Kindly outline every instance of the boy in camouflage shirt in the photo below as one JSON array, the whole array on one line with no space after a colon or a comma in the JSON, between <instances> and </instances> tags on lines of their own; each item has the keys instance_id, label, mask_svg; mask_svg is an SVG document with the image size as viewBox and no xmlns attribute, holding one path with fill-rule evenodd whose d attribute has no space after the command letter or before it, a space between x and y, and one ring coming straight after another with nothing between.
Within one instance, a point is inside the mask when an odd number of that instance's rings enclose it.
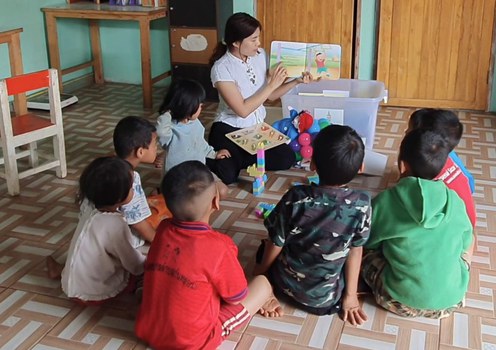
<instances>
[{"instance_id":1,"label":"boy in camouflage shirt","mask_svg":"<svg viewBox=\"0 0 496 350\"><path fill-rule=\"evenodd\" d=\"M363 246L368 239L371 213L370 196L367 192L350 189L345 185L353 179L363 166L364 148L362 140L354 130L348 126L332 125L322 130L314 141L311 169L317 171L320 181L319 185L302 185L291 187L264 222L270 238L261 246L263 253L255 268L254 274L267 274L276 291L290 297L302 310L319 315L331 314L342 309L344 319L354 325L363 323L367 318L358 301L357 288Z\"/></svg>"}]
</instances>

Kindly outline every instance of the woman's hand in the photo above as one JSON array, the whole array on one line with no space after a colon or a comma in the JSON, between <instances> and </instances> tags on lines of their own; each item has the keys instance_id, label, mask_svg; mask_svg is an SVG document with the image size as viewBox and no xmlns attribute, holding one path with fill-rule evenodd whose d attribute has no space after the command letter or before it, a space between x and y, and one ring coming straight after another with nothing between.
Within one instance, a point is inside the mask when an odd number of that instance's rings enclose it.
<instances>
[{"instance_id":1,"label":"woman's hand","mask_svg":"<svg viewBox=\"0 0 496 350\"><path fill-rule=\"evenodd\" d=\"M301 83L307 84L313 82L318 81L322 78L320 77L316 78L318 79L314 79L312 74L309 72L302 72L302 76L296 79L296 80L298 84Z\"/></svg>"},{"instance_id":2,"label":"woman's hand","mask_svg":"<svg viewBox=\"0 0 496 350\"><path fill-rule=\"evenodd\" d=\"M222 149L216 152L215 160L216 159L220 159L229 158L231 157L230 152L226 149Z\"/></svg>"},{"instance_id":3,"label":"woman's hand","mask_svg":"<svg viewBox=\"0 0 496 350\"><path fill-rule=\"evenodd\" d=\"M284 83L288 75L286 68L280 63L275 67L276 68L270 70L268 74L267 83L267 85L271 87L274 91L276 89Z\"/></svg>"}]
</instances>

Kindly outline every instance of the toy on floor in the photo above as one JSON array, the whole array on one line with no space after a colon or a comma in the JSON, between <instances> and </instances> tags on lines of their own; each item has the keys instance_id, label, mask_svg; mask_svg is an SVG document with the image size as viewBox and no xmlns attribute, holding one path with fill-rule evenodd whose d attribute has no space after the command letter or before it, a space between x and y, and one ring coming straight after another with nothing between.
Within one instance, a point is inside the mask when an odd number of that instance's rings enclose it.
<instances>
[{"instance_id":1,"label":"toy on floor","mask_svg":"<svg viewBox=\"0 0 496 350\"><path fill-rule=\"evenodd\" d=\"M319 176L316 174L308 176L307 177L307 178L309 182L309 184L316 183L314 184L319 185Z\"/></svg>"},{"instance_id":2,"label":"toy on floor","mask_svg":"<svg viewBox=\"0 0 496 350\"><path fill-rule=\"evenodd\" d=\"M147 201L151 211L153 214L146 219L155 230L162 220L166 218L171 218L172 215L168 208L162 195L158 194L156 195L152 195L147 197Z\"/></svg>"},{"instance_id":3,"label":"toy on floor","mask_svg":"<svg viewBox=\"0 0 496 350\"><path fill-rule=\"evenodd\" d=\"M290 138L273 127L266 123L260 123L253 126L234 131L225 135L230 140L247 152L253 155L257 154L258 144L263 143L264 149L267 150L285 143L290 143Z\"/></svg>"},{"instance_id":4,"label":"toy on floor","mask_svg":"<svg viewBox=\"0 0 496 350\"><path fill-rule=\"evenodd\" d=\"M270 213L275 207L276 206L275 204L271 204L264 202L259 202L255 208L255 215L259 218L263 218L263 219L267 218Z\"/></svg>"},{"instance_id":5,"label":"toy on floor","mask_svg":"<svg viewBox=\"0 0 496 350\"><path fill-rule=\"evenodd\" d=\"M281 132L291 138L290 146L295 153L297 162L303 161L308 163L312 156L313 152L312 142L320 130L329 125L329 121L326 119L316 119L307 111L298 112L294 109L290 108L290 117L279 120L274 123L272 126Z\"/></svg>"},{"instance_id":6,"label":"toy on floor","mask_svg":"<svg viewBox=\"0 0 496 350\"><path fill-rule=\"evenodd\" d=\"M253 195L258 196L262 194L265 188L265 184L268 178L265 172L265 154L264 145L261 141L257 146L257 163L252 165L247 168L248 175L255 177L253 184Z\"/></svg>"}]
</instances>

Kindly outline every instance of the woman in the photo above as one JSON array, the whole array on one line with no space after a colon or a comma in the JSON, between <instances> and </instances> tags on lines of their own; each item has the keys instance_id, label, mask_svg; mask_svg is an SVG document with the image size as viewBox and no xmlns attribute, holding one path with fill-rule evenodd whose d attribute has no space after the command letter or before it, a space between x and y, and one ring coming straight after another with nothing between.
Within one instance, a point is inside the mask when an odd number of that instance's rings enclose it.
<instances>
[{"instance_id":1,"label":"woman","mask_svg":"<svg viewBox=\"0 0 496 350\"><path fill-rule=\"evenodd\" d=\"M261 24L257 19L245 13L235 13L226 22L224 42L219 43L211 59L212 68L211 73L211 79L220 96L218 114L212 126L209 137L209 142L216 150L227 149L232 157L218 160L207 160L207 164L211 169L224 183L229 184L237 181L239 171L256 162L256 156L250 154L225 137L227 133L254 125L264 121L266 113L263 103L267 100L276 100L299 83L307 83L313 80L311 74L304 72L300 78L286 81L288 71L280 64L267 74L267 59L264 50L260 48L260 40ZM281 170L290 168L295 163L295 154L287 144L270 149L265 152L267 170Z\"/></svg>"}]
</instances>

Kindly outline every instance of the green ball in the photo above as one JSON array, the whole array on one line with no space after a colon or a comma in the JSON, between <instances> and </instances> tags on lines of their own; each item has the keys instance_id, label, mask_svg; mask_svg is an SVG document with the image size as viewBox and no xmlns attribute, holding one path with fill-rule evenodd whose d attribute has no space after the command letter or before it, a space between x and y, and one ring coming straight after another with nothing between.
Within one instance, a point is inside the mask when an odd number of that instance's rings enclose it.
<instances>
[{"instance_id":1,"label":"green ball","mask_svg":"<svg viewBox=\"0 0 496 350\"><path fill-rule=\"evenodd\" d=\"M295 152L296 160L297 161L301 161L303 159L300 152Z\"/></svg>"}]
</instances>

